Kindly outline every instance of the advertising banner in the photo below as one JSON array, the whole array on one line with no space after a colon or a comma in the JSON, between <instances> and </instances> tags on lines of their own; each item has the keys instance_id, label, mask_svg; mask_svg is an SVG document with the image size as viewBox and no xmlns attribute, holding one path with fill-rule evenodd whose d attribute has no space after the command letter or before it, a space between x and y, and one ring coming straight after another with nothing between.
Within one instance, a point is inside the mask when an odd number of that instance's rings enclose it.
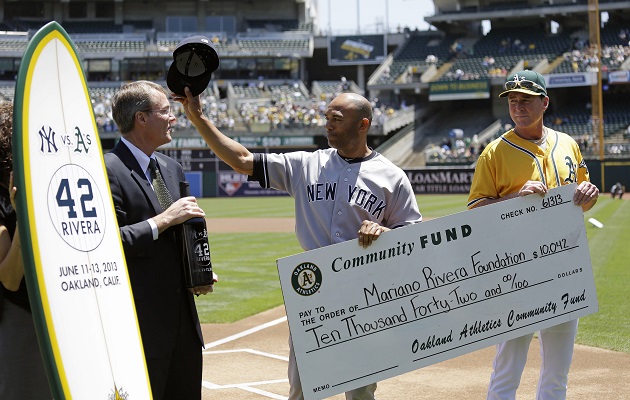
<instances>
[{"instance_id":1,"label":"advertising banner","mask_svg":"<svg viewBox=\"0 0 630 400\"><path fill-rule=\"evenodd\" d=\"M429 88L429 101L463 100L466 99L482 99L490 97L490 84L489 80L456 80L454 81L445 81L431 82Z\"/></svg>"},{"instance_id":2,"label":"advertising banner","mask_svg":"<svg viewBox=\"0 0 630 400\"><path fill-rule=\"evenodd\" d=\"M386 37L382 35L333 36L329 37L328 46L328 64L332 66L370 64L380 64L385 58L387 54Z\"/></svg>"}]
</instances>

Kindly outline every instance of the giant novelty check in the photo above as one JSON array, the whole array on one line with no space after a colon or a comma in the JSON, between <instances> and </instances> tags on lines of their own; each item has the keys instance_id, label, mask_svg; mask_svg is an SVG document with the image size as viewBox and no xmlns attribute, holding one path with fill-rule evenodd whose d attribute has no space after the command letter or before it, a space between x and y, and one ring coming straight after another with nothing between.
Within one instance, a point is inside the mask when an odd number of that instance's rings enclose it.
<instances>
[{"instance_id":1,"label":"giant novelty check","mask_svg":"<svg viewBox=\"0 0 630 400\"><path fill-rule=\"evenodd\" d=\"M574 184L552 190L544 197L533 195L514 199L393 230L365 249L354 240L280 259L277 263L286 309L305 399L320 399L445 360L595 312L598 307L582 210L572 202Z\"/></svg>"}]
</instances>

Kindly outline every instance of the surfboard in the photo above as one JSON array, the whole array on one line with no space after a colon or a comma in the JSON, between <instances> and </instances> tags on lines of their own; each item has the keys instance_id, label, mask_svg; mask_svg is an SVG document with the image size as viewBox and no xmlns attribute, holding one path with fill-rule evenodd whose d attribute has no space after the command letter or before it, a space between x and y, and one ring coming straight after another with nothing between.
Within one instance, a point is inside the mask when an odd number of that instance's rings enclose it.
<instances>
[{"instance_id":1,"label":"surfboard","mask_svg":"<svg viewBox=\"0 0 630 400\"><path fill-rule=\"evenodd\" d=\"M17 79L14 102L13 149L18 221L27 287L39 342L52 392L56 399L151 399L150 386L134 304L100 142L85 78L75 47L65 30L57 22L51 22L40 29L31 39L24 54Z\"/></svg>"}]
</instances>

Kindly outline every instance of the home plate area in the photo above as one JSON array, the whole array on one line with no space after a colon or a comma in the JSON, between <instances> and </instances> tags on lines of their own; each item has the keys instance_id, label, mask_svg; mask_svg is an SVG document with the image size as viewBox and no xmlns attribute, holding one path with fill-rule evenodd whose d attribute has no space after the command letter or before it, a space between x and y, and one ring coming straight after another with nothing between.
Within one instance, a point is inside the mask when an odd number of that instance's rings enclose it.
<instances>
[{"instance_id":1,"label":"home plate area","mask_svg":"<svg viewBox=\"0 0 630 400\"><path fill-rule=\"evenodd\" d=\"M203 354L203 365L202 400L246 400L287 399L289 392L287 376L289 332L284 307L280 306L232 324L202 324L206 345ZM485 399L488 380L495 351L493 346L379 382L377 393L378 400L403 400L420 399L443 400L463 399L478 400ZM630 354L605 350L592 347L576 345L569 380L568 400L627 399L630 392ZM516 400L534 399L540 366L539 342L534 338L530 347L528 359ZM336 400L344 400L345 396L341 394L330 398Z\"/></svg>"}]
</instances>

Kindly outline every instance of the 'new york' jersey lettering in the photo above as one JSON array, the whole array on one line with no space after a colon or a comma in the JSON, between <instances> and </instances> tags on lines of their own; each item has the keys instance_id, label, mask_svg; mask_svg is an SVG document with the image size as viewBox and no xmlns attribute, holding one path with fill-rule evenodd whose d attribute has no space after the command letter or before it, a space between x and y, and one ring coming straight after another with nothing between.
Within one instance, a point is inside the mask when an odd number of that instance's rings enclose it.
<instances>
[{"instance_id":1,"label":"'new york' jersey lettering","mask_svg":"<svg viewBox=\"0 0 630 400\"><path fill-rule=\"evenodd\" d=\"M347 200L349 204L354 204L362 208L368 212L373 216L377 218L381 217L382 212L386 206L385 202L372 193L364 189L359 188L355 186L348 186L348 195Z\"/></svg>"},{"instance_id":2,"label":"'new york' jersey lettering","mask_svg":"<svg viewBox=\"0 0 630 400\"><path fill-rule=\"evenodd\" d=\"M348 186L347 201L348 204L358 206L369 213L376 218L381 218L387 203L369 190L350 185ZM336 200L337 182L328 182L324 183L319 183L311 184L306 186L307 194L307 198L309 203L317 201L330 201L334 202Z\"/></svg>"},{"instance_id":3,"label":"'new york' jersey lettering","mask_svg":"<svg viewBox=\"0 0 630 400\"><path fill-rule=\"evenodd\" d=\"M337 186L337 182L328 182L324 183L318 183L307 185L307 194L308 202L319 201L335 201L335 198Z\"/></svg>"}]
</instances>

